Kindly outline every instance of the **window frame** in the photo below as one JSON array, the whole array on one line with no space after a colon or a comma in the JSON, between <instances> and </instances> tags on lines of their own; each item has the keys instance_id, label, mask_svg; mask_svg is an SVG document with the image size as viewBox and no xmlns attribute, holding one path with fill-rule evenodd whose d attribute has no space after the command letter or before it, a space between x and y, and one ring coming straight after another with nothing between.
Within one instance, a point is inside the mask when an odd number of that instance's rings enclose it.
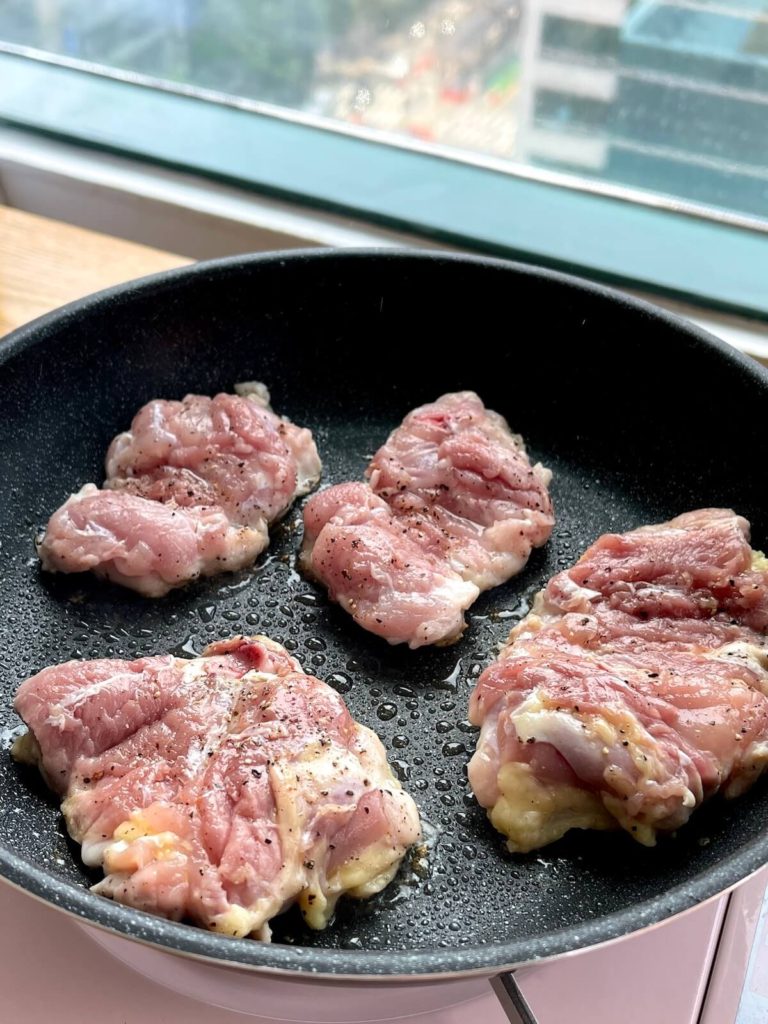
<instances>
[{"instance_id":1,"label":"window frame","mask_svg":"<svg viewBox=\"0 0 768 1024\"><path fill-rule=\"evenodd\" d=\"M345 214L382 226L474 251L523 260L745 316L768 319L768 223L630 189L578 179L554 172L532 171L498 160L337 126L331 131L299 116L243 101L221 102L180 86L157 88L128 74L93 73L50 59L6 52L0 53L0 123L203 176L316 209Z\"/></svg>"}]
</instances>

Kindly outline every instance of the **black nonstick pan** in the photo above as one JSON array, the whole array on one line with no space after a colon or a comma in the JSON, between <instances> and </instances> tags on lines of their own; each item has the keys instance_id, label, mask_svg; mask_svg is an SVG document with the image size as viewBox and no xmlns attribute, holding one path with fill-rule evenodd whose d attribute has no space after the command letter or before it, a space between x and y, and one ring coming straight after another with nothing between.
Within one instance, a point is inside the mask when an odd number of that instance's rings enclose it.
<instances>
[{"instance_id":1,"label":"black nonstick pan","mask_svg":"<svg viewBox=\"0 0 768 1024\"><path fill-rule=\"evenodd\" d=\"M3 746L7 749L20 724L9 707L19 682L46 665L72 658L198 652L210 641L237 633L266 633L292 649L306 667L342 692L354 716L378 731L397 773L420 804L430 842L429 857L372 901L345 904L325 933L309 932L295 912L275 921L273 945L230 939L127 909L88 892L93 880L66 836L55 802L35 775L0 752L0 872L11 882L73 914L130 937L229 964L302 974L382 978L487 973L615 938L685 910L738 882L768 860L768 783L732 803L713 799L677 834L646 850L624 834L576 833L530 856L510 856L466 786L466 765L476 737L466 718L470 689L538 588L603 532L630 528L703 506L731 506L752 520L755 546L768 543L768 489L764 458L768 373L730 348L670 315L606 289L526 266L439 254L325 251L234 258L177 270L103 292L36 321L0 344L0 632ZM39 571L32 540L53 509L86 481L102 481L102 460L109 441L148 399L231 389L234 382L255 379L268 384L277 410L312 428L325 464L324 484L360 477L369 456L408 410L449 390L472 388L524 435L534 456L552 468L557 523L551 540L520 576L477 601L465 636L453 647L413 651L393 647L359 629L295 570L301 508L289 514L253 571L201 582L156 602L89 578L47 576Z\"/></svg>"}]
</instances>

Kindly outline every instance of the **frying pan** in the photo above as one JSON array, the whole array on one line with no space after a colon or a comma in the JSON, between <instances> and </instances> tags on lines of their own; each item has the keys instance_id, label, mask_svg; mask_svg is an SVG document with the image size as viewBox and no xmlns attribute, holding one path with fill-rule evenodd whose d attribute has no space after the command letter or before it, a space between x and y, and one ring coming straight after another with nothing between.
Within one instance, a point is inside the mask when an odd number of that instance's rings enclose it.
<instances>
[{"instance_id":1,"label":"frying pan","mask_svg":"<svg viewBox=\"0 0 768 1024\"><path fill-rule=\"evenodd\" d=\"M628 934L691 907L740 881L768 860L768 789L760 784L738 802L710 801L679 834L646 850L624 834L574 832L556 844L526 856L511 856L466 787L466 764L477 737L466 719L468 696L476 678L549 575L568 565L600 534L658 521L699 506L732 506L751 520L756 547L768 542L767 487L762 457L768 386L767 371L683 321L618 293L559 274L487 259L392 251L322 251L231 258L164 273L86 298L25 326L0 345L0 449L2 460L0 631L3 741L7 748L20 723L9 707L19 682L46 665L72 658L198 652L210 641L237 633L263 632L285 644L306 667L342 692L354 716L380 733L398 774L421 807L431 851L418 875L406 867L396 882L372 901L344 903L332 928L313 934L294 911L275 921L273 945L231 939L137 912L89 893L94 880L65 834L56 803L34 773L0 754L0 872L12 883L72 914L129 937L218 962L299 976L395 980L498 971ZM101 482L105 447L150 398L215 392L252 378L268 383L276 410L313 429L324 463L324 484L361 477L368 458L408 410L449 390L472 388L525 436L533 456L552 468L557 523L552 538L516 579L482 596L469 613L469 629L457 645L411 652L362 631L295 570L300 507L274 531L271 547L252 571L202 581L155 602L91 578L41 575L34 555L33 536L67 495L87 481Z\"/></svg>"}]
</instances>

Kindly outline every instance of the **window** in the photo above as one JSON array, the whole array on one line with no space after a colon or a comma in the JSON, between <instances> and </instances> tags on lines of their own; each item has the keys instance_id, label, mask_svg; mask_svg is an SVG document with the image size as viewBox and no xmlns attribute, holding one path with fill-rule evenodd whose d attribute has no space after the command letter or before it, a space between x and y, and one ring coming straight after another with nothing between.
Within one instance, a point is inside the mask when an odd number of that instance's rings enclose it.
<instances>
[{"instance_id":1,"label":"window","mask_svg":"<svg viewBox=\"0 0 768 1024\"><path fill-rule=\"evenodd\" d=\"M619 24L601 24L592 20L581 20L554 15L544 14L542 21L541 52L545 55L559 54L560 59L614 62L618 56L619 36ZM576 5L571 5L574 14L578 13Z\"/></svg>"},{"instance_id":2,"label":"window","mask_svg":"<svg viewBox=\"0 0 768 1024\"><path fill-rule=\"evenodd\" d=\"M564 91L539 89L535 97L534 124L557 130L601 130L605 124L608 113L605 100L586 97Z\"/></svg>"},{"instance_id":3,"label":"window","mask_svg":"<svg viewBox=\"0 0 768 1024\"><path fill-rule=\"evenodd\" d=\"M696 232L681 216L720 225L720 237L758 252L768 230L768 0L98 0L4 0L0 5L0 119L209 173L442 237L630 280L637 271L620 265L641 258L633 234L625 239L632 256L569 217L593 218L601 210L595 197L612 198L610 212L623 231L640 231L639 208L666 212L685 234ZM549 225L530 230L536 195ZM707 282L700 291L716 297L724 286ZM619 212L618 201L634 206Z\"/></svg>"}]
</instances>

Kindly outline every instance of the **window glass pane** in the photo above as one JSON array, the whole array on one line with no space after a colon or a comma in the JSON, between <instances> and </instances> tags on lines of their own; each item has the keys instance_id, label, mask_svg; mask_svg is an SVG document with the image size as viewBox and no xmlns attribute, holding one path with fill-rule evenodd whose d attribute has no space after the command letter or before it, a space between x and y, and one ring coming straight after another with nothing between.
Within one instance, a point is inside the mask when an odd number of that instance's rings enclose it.
<instances>
[{"instance_id":1,"label":"window glass pane","mask_svg":"<svg viewBox=\"0 0 768 1024\"><path fill-rule=\"evenodd\" d=\"M538 90L535 96L534 123L557 130L582 129L588 131L601 128L606 119L606 101L577 95L565 91L542 88Z\"/></svg>"},{"instance_id":2,"label":"window glass pane","mask_svg":"<svg viewBox=\"0 0 768 1024\"><path fill-rule=\"evenodd\" d=\"M619 45L619 31L617 25L604 25L590 21L580 21L572 17L545 14L542 20L542 32L541 39L543 52L556 51L560 56L575 60L586 59L612 61L616 59ZM575 14L575 6L571 5Z\"/></svg>"},{"instance_id":3,"label":"window glass pane","mask_svg":"<svg viewBox=\"0 0 768 1024\"><path fill-rule=\"evenodd\" d=\"M381 140L448 147L458 156L491 157L514 170L544 168L578 175L587 185L597 182L643 190L768 220L768 0L98 0L0 0L0 43L22 45L72 59L274 105L353 130L378 129Z\"/></svg>"}]
</instances>

